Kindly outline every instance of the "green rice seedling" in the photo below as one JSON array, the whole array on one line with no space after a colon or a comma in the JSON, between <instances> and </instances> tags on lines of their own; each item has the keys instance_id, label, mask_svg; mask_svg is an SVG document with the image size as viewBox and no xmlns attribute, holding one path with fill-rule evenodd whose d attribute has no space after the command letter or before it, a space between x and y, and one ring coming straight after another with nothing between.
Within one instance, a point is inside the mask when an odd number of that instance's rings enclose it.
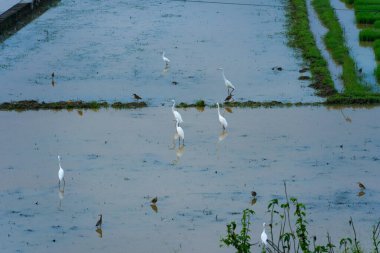
<instances>
[{"instance_id":1,"label":"green rice seedling","mask_svg":"<svg viewBox=\"0 0 380 253\"><path fill-rule=\"evenodd\" d=\"M356 7L356 5L374 5L379 4L380 6L380 0L355 0L354 2Z\"/></svg>"},{"instance_id":2,"label":"green rice seedling","mask_svg":"<svg viewBox=\"0 0 380 253\"><path fill-rule=\"evenodd\" d=\"M371 42L376 40L379 39L380 39L380 29L372 28L365 28L360 31L359 36L360 41L367 41Z\"/></svg>"},{"instance_id":3,"label":"green rice seedling","mask_svg":"<svg viewBox=\"0 0 380 253\"><path fill-rule=\"evenodd\" d=\"M361 11L355 13L357 23L362 24L373 24L378 20L380 20L380 14L379 12Z\"/></svg>"}]
</instances>

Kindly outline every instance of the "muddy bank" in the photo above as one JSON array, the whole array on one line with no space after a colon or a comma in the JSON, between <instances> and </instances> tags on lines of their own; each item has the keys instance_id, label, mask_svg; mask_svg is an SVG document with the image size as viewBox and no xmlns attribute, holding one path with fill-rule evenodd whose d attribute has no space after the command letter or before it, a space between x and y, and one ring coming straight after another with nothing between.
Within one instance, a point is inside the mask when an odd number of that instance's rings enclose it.
<instances>
[{"instance_id":1,"label":"muddy bank","mask_svg":"<svg viewBox=\"0 0 380 253\"><path fill-rule=\"evenodd\" d=\"M185 145L179 149L170 105L163 107L154 107L132 110L101 109L97 112L87 110L82 112L54 111L0 112L0 148L1 194L0 226L5 233L0 239L0 252L68 252L176 252L231 252L232 248L219 248L219 239L225 234L227 222L240 220L240 212L249 206L257 212L252 224L252 241L257 242L262 229L262 223L271 220L266 210L269 199L283 196L283 180L288 180L288 193L306 204L310 236L316 235L324 239L327 231L336 240L351 233L348 223L350 216L353 217L362 246L370 245L371 226L378 220L380 192L378 177L380 146L379 127L379 108L298 107L266 109L265 108L220 110L230 124L226 134L222 132L216 108L206 109L202 112L195 109L178 109L184 119ZM58 167L57 154L61 154L66 183L64 191L58 191ZM103 214L102 239L95 227L99 212ZM356 181L362 181L367 187L364 195L360 195ZM157 210L151 209L150 200L158 196ZM251 190L257 191L257 201L252 207Z\"/></svg>"},{"instance_id":2,"label":"muddy bank","mask_svg":"<svg viewBox=\"0 0 380 253\"><path fill-rule=\"evenodd\" d=\"M33 100L26 100L24 101L17 101L0 103L0 110L6 111L10 111L14 110L19 111L38 110L85 109L113 108L118 109L132 109L148 107L150 105L144 101L138 102L116 102L110 103L103 101L92 101L88 102L82 101L71 101L49 102L41 102ZM364 105L371 105L375 106L380 105L380 95L374 94L367 94L367 96L352 96L345 94L340 94L328 97L326 101L322 102L306 102L286 103L279 101L275 101L257 102L259 101L224 102L224 107L237 108L271 108L312 106L320 106L327 105L331 106L336 105L357 106ZM199 100L194 103L179 102L176 106L176 108L196 108L201 111L205 109L205 107L210 107L215 108L217 104L206 104L204 100ZM172 103L161 103L160 107L168 105Z\"/></svg>"},{"instance_id":3,"label":"muddy bank","mask_svg":"<svg viewBox=\"0 0 380 253\"><path fill-rule=\"evenodd\" d=\"M30 22L37 18L50 8L57 5L60 0L32 0L28 1L21 1L0 15L0 43L6 39L14 34L25 26Z\"/></svg>"}]
</instances>

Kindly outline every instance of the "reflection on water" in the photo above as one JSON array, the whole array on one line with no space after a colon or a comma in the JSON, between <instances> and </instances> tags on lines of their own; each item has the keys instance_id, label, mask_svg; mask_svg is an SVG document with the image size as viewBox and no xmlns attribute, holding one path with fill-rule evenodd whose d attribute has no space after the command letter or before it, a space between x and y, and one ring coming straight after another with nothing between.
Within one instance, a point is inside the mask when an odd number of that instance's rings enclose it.
<instances>
[{"instance_id":1,"label":"reflection on water","mask_svg":"<svg viewBox=\"0 0 380 253\"><path fill-rule=\"evenodd\" d=\"M99 238L102 238L103 237L102 232L102 228L97 228L96 231Z\"/></svg>"},{"instance_id":2,"label":"reflection on water","mask_svg":"<svg viewBox=\"0 0 380 253\"><path fill-rule=\"evenodd\" d=\"M229 113L233 113L233 111L231 107L225 107L224 110Z\"/></svg>"},{"instance_id":3,"label":"reflection on water","mask_svg":"<svg viewBox=\"0 0 380 253\"><path fill-rule=\"evenodd\" d=\"M62 203L62 201L64 197L64 187L65 189L64 185L62 189L59 188L58 190L59 202L59 209L61 209Z\"/></svg>"},{"instance_id":4,"label":"reflection on water","mask_svg":"<svg viewBox=\"0 0 380 253\"><path fill-rule=\"evenodd\" d=\"M222 142L228 135L227 131L223 130L219 135L218 140L220 142Z\"/></svg>"},{"instance_id":5,"label":"reflection on water","mask_svg":"<svg viewBox=\"0 0 380 253\"><path fill-rule=\"evenodd\" d=\"M151 209L156 213L158 212L158 208L156 204L150 204Z\"/></svg>"},{"instance_id":6,"label":"reflection on water","mask_svg":"<svg viewBox=\"0 0 380 253\"><path fill-rule=\"evenodd\" d=\"M360 193L359 191L357 195L360 197L364 196L365 194L365 192L364 191L360 191Z\"/></svg>"},{"instance_id":7,"label":"reflection on water","mask_svg":"<svg viewBox=\"0 0 380 253\"><path fill-rule=\"evenodd\" d=\"M340 110L340 111L342 115L346 122L351 123L352 121L352 119L350 117L346 116L344 112L343 113L343 109Z\"/></svg>"},{"instance_id":8,"label":"reflection on water","mask_svg":"<svg viewBox=\"0 0 380 253\"><path fill-rule=\"evenodd\" d=\"M179 146L177 150L176 148L176 157L175 164L178 163L180 159L183 155L185 151L185 146L183 145L181 146Z\"/></svg>"},{"instance_id":9,"label":"reflection on water","mask_svg":"<svg viewBox=\"0 0 380 253\"><path fill-rule=\"evenodd\" d=\"M162 71L163 74L166 74L169 70L169 66L165 66L163 70Z\"/></svg>"}]
</instances>

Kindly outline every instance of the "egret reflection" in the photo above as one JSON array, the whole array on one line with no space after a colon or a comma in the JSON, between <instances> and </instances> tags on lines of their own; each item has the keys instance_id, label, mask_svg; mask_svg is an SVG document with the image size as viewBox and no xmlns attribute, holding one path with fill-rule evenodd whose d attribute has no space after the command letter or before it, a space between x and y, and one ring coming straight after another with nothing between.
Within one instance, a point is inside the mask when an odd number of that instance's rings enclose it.
<instances>
[{"instance_id":1,"label":"egret reflection","mask_svg":"<svg viewBox=\"0 0 380 253\"><path fill-rule=\"evenodd\" d=\"M185 151L185 146L181 145L183 146L179 146L177 150L176 148L176 161L175 159L174 163L178 163L180 159L183 155Z\"/></svg>"},{"instance_id":2,"label":"egret reflection","mask_svg":"<svg viewBox=\"0 0 380 253\"><path fill-rule=\"evenodd\" d=\"M166 74L169 70L169 66L165 66L163 70L162 71L163 74Z\"/></svg>"},{"instance_id":3,"label":"egret reflection","mask_svg":"<svg viewBox=\"0 0 380 253\"><path fill-rule=\"evenodd\" d=\"M64 186L61 190L61 188L58 189L59 203L59 209L61 209L62 203L62 201L64 197Z\"/></svg>"},{"instance_id":4,"label":"egret reflection","mask_svg":"<svg viewBox=\"0 0 380 253\"><path fill-rule=\"evenodd\" d=\"M224 130L219 134L218 141L221 142L228 136L228 132Z\"/></svg>"}]
</instances>

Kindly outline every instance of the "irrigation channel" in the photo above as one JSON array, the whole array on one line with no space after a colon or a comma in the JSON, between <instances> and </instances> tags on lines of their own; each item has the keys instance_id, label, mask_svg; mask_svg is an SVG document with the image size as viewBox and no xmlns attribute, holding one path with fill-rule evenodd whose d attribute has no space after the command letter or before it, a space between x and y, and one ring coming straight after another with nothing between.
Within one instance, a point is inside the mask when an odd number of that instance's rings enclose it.
<instances>
[{"instance_id":1,"label":"irrigation channel","mask_svg":"<svg viewBox=\"0 0 380 253\"><path fill-rule=\"evenodd\" d=\"M287 46L285 1L241 1L237 4L223 3L201 3L194 1L95 1L75 1L61 0L56 6L0 44L0 103L30 99L48 102L75 100L116 102L135 102L132 94L137 92L148 107L123 110L113 108L27 111L0 111L0 172L0 226L3 232L0 238L0 252L235 252L232 248L220 247L220 238L226 235L226 223L240 221L242 210L251 207L256 213L252 221L252 244L259 241L263 221L269 223L270 216L266 211L268 202L274 198L284 199L283 181L287 181L288 193L306 205L310 236L317 235L319 240L325 241L327 231L335 242L352 234L348 221L352 216L362 248L370 250L372 226L379 220L380 200L380 187L378 183L378 169L380 164L379 107L357 107L299 106L264 108L220 108L229 125L224 133L218 121L217 109L209 106L202 108L177 108L184 120L181 126L185 132L185 145L179 148L171 107L173 98L180 102L193 103L201 98L209 105L224 101L227 91L219 68L223 66L226 76L236 85L234 101L277 101L287 103L312 103L325 101L309 89L310 80L299 80L300 75L311 75L298 72L304 66L298 53ZM58 188L58 154L62 157L61 165L65 171L65 187ZM163 49L171 60L168 69L160 56ZM102 231L94 227L99 214L103 214ZM252 203L251 190L257 191L257 201ZM361 193L357 181L365 183L366 190ZM156 207L150 206L153 197L158 197ZM254 252L260 251L259 245L254 245Z\"/></svg>"}]
</instances>

